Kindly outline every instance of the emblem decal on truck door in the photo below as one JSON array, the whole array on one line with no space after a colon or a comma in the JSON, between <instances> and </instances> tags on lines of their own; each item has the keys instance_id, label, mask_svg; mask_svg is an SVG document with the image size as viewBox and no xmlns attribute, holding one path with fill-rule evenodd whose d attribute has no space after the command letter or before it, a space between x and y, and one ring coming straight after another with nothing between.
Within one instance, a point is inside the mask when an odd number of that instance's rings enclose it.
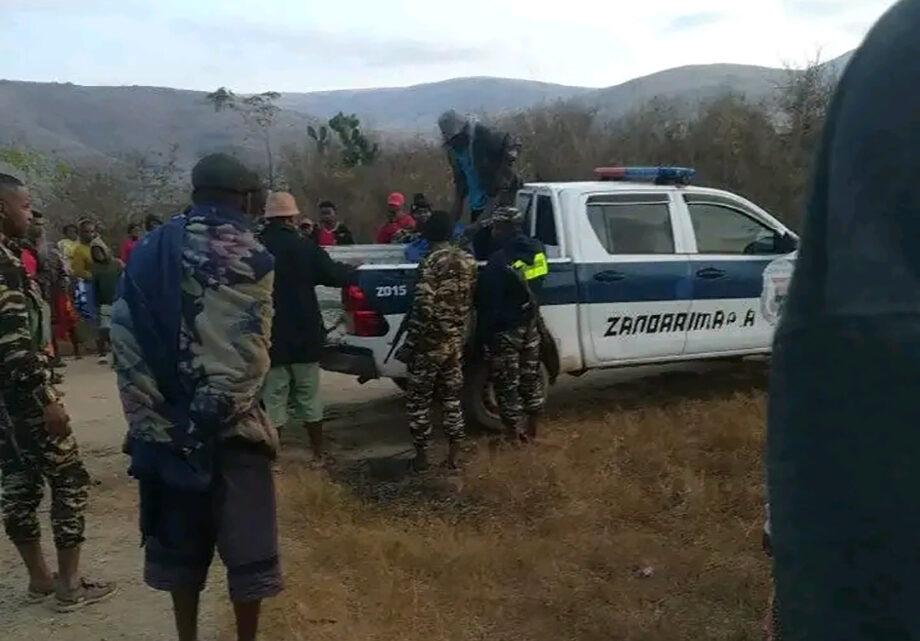
<instances>
[{"instance_id":1,"label":"emblem decal on truck door","mask_svg":"<svg viewBox=\"0 0 920 641\"><path fill-rule=\"evenodd\" d=\"M772 261L765 269L763 275L763 288L761 298L761 313L770 325L775 326L779 321L792 279L795 264L793 256L785 256Z\"/></svg>"},{"instance_id":2,"label":"emblem decal on truck door","mask_svg":"<svg viewBox=\"0 0 920 641\"><path fill-rule=\"evenodd\" d=\"M711 331L736 327L751 328L755 326L757 317L755 309L749 309L743 317L734 312L718 311L712 312L644 315L632 316L612 316L608 318L608 327L604 337L630 336L640 334L662 334L689 331Z\"/></svg>"}]
</instances>

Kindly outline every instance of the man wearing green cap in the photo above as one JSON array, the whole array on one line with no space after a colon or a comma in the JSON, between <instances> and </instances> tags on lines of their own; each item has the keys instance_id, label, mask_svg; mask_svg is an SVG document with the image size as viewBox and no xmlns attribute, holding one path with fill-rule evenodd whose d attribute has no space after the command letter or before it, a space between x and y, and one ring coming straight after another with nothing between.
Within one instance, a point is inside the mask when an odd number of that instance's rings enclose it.
<instances>
[{"instance_id":1,"label":"man wearing green cap","mask_svg":"<svg viewBox=\"0 0 920 641\"><path fill-rule=\"evenodd\" d=\"M256 639L261 601L280 592L282 586L278 554L275 495L271 464L277 452L278 436L260 403L260 391L269 368L274 260L252 233L251 221L262 213L264 199L258 177L235 159L222 153L203 158L192 171L193 207L145 236L133 251L125 271L121 298L114 304L111 335L121 398L129 425L128 449L131 456L131 474L139 481L141 528L145 551L145 580L152 588L171 592L179 641L196 641L198 601L216 547L228 571L228 584L240 641Z\"/></svg>"},{"instance_id":2,"label":"man wearing green cap","mask_svg":"<svg viewBox=\"0 0 920 641\"><path fill-rule=\"evenodd\" d=\"M540 370L541 337L538 299L543 281L548 273L548 266L542 243L522 232L523 214L513 207L498 207L491 217L492 237L497 249L480 273L476 291L477 333L479 342L485 349L490 362L499 410L509 440L533 440L537 436L539 416L545 402L545 391Z\"/></svg>"}]
</instances>

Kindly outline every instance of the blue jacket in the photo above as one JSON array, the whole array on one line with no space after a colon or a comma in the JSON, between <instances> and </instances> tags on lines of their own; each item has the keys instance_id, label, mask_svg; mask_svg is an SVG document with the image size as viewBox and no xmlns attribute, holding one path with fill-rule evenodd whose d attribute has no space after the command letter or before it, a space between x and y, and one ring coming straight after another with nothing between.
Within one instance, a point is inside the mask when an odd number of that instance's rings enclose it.
<instances>
[{"instance_id":1,"label":"blue jacket","mask_svg":"<svg viewBox=\"0 0 920 641\"><path fill-rule=\"evenodd\" d=\"M422 237L420 237L405 246L405 257L408 263L418 263L427 254L430 244L428 240ZM463 239L465 232L465 227L459 222L455 224L453 232L454 239ZM464 242L462 247L466 250L468 243Z\"/></svg>"}]
</instances>

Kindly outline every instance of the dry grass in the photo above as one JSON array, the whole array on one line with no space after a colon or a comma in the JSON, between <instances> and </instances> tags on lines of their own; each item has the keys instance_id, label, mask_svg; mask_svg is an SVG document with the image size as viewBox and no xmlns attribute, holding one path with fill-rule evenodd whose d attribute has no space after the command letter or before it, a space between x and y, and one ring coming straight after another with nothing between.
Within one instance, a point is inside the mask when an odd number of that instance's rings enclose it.
<instances>
[{"instance_id":1,"label":"dry grass","mask_svg":"<svg viewBox=\"0 0 920 641\"><path fill-rule=\"evenodd\" d=\"M576 396L551 410L545 445L491 453L484 445L459 482L450 487L443 479L398 486L389 501L372 501L308 474L281 481L282 525L288 591L266 610L265 639L356 640L497 640L757 639L758 621L768 590L768 567L759 550L761 507L761 448L764 400L762 391L726 380L714 386L699 379L672 392L655 385L611 392L601 404L595 394L579 404ZM654 567L650 578L637 577L637 568Z\"/></svg>"}]
</instances>

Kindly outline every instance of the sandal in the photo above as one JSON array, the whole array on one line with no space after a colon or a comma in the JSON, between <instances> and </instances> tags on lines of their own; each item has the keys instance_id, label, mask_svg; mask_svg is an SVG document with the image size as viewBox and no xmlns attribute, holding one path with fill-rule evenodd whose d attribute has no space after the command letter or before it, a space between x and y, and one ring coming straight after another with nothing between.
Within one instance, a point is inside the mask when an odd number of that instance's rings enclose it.
<instances>
[{"instance_id":1,"label":"sandal","mask_svg":"<svg viewBox=\"0 0 920 641\"><path fill-rule=\"evenodd\" d=\"M55 594L55 589L51 588L46 591L37 590L30 588L27 593L26 601L29 605L44 603L47 599Z\"/></svg>"},{"instance_id":2,"label":"sandal","mask_svg":"<svg viewBox=\"0 0 920 641\"><path fill-rule=\"evenodd\" d=\"M70 590L65 589L59 584L56 590L56 601L55 608L58 612L65 613L76 611L86 606L103 601L115 594L117 588L115 582L95 582L81 579L80 584L76 589Z\"/></svg>"}]
</instances>

